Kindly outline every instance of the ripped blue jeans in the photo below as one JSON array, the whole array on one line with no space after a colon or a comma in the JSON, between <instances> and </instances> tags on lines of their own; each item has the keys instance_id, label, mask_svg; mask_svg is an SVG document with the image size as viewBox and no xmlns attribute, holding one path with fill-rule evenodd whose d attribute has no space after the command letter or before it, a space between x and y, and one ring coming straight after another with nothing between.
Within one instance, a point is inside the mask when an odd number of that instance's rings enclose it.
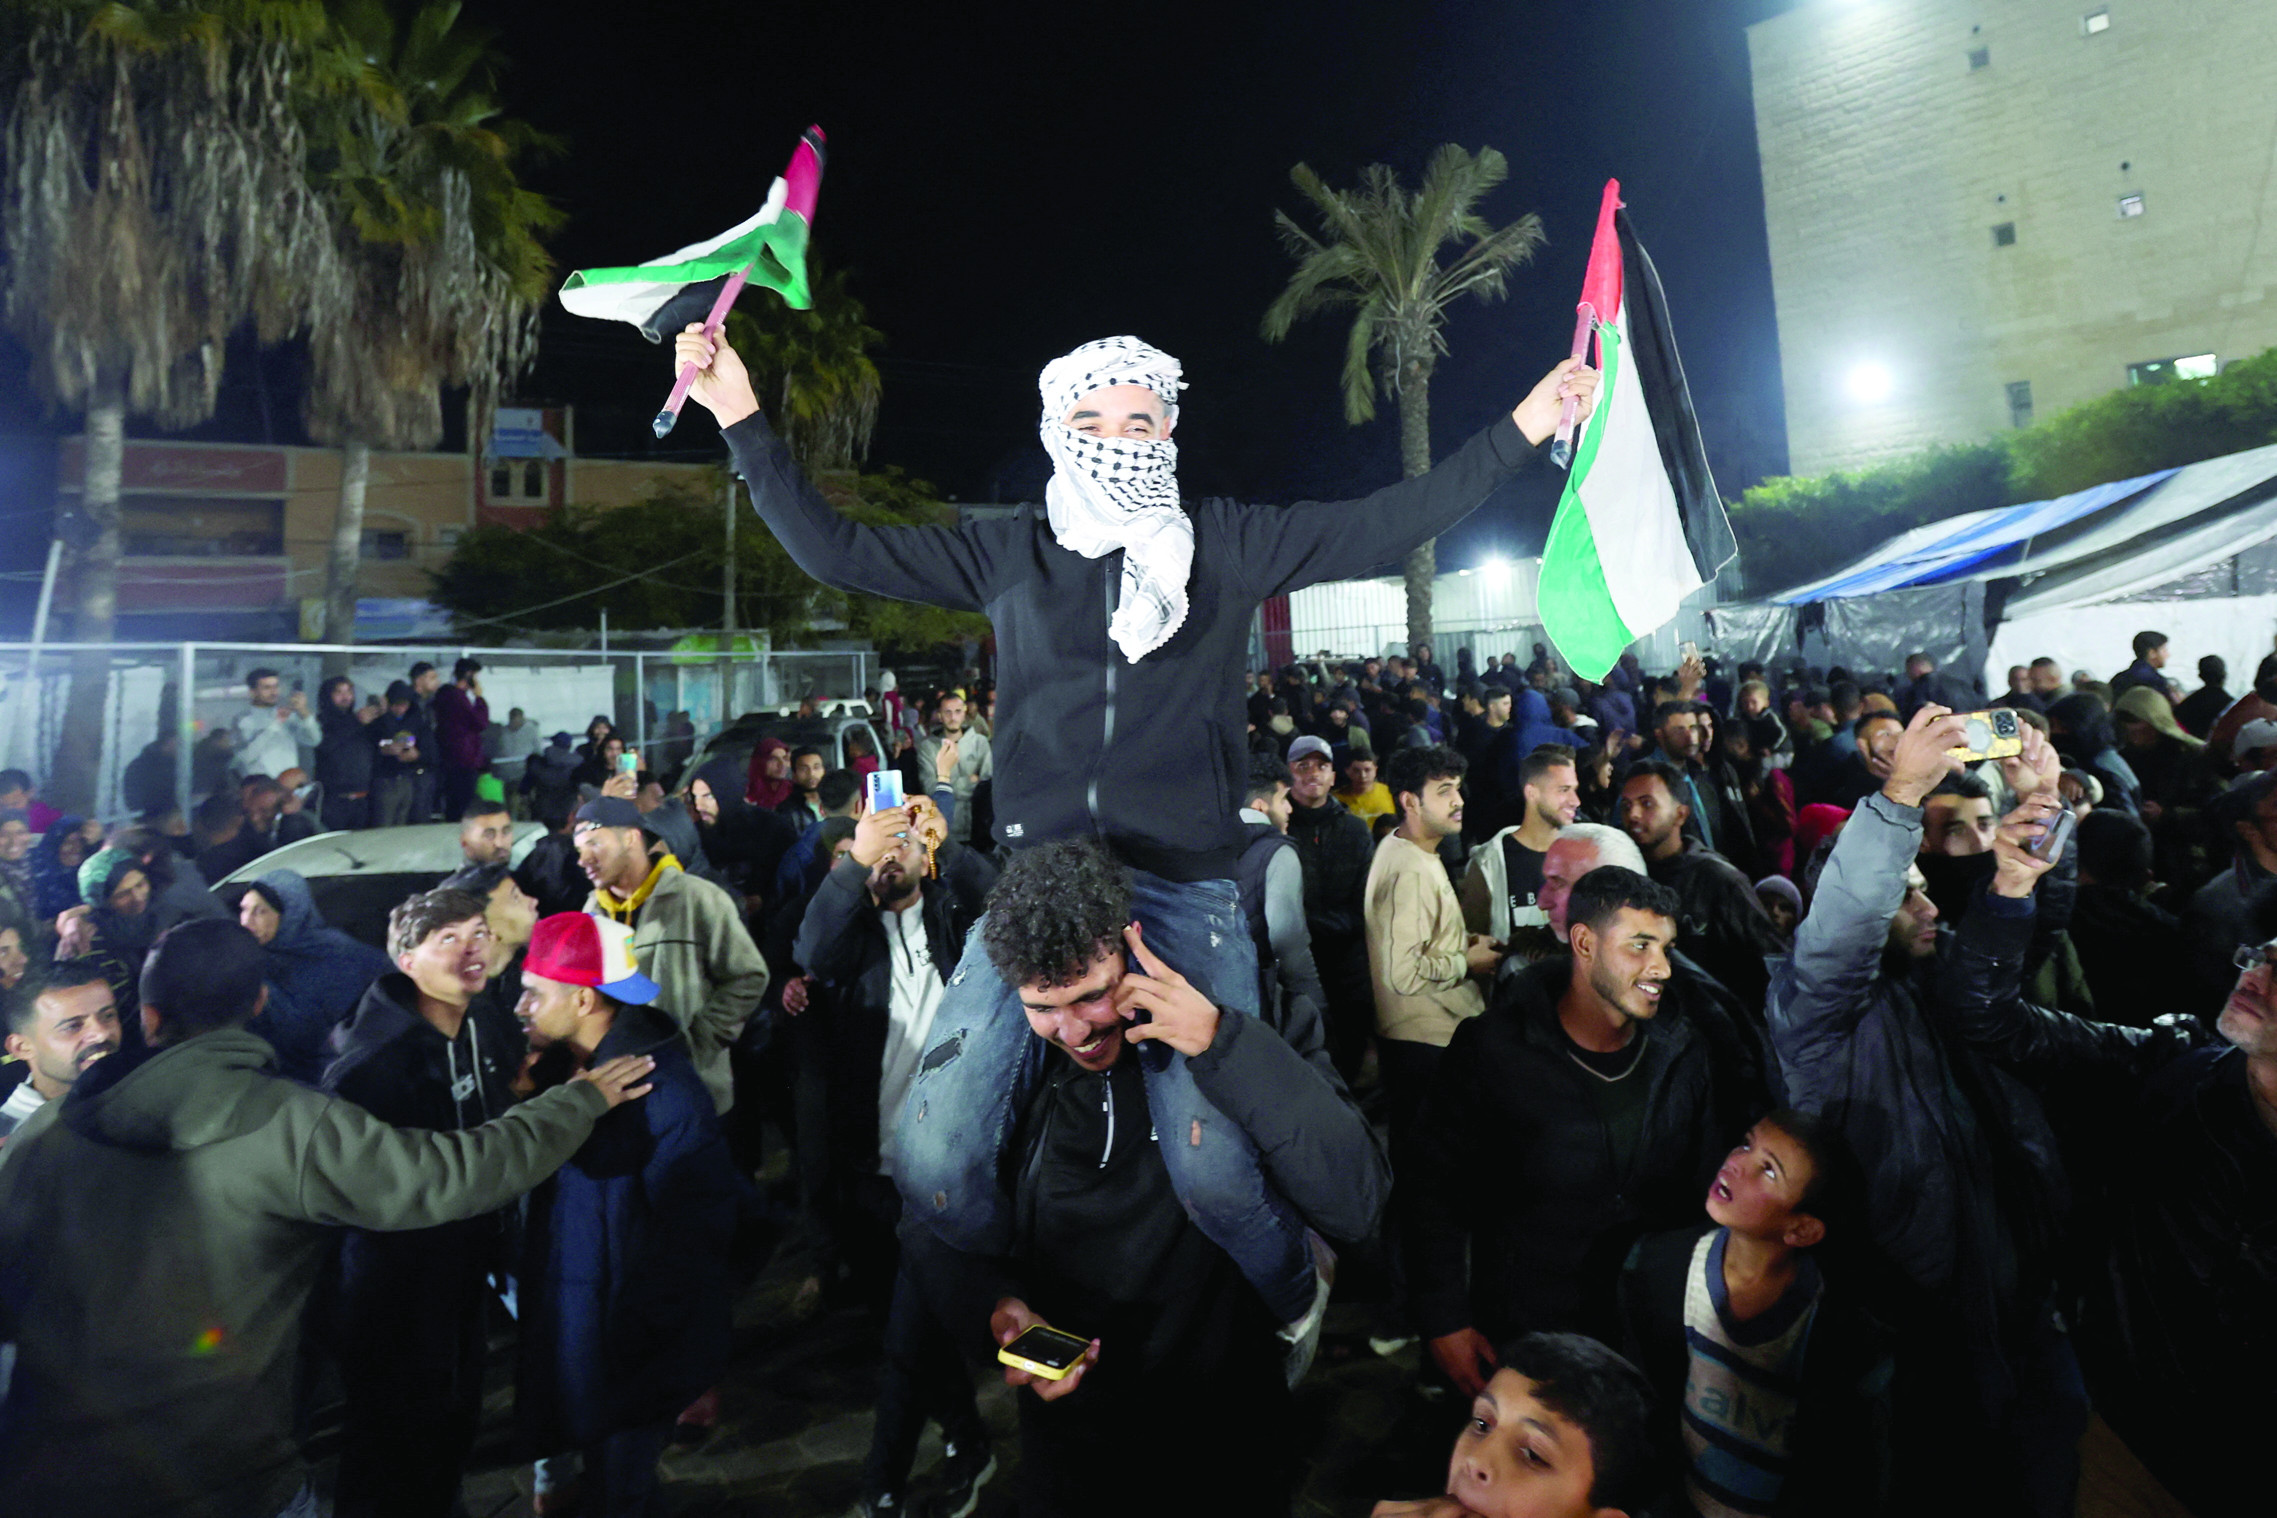
<instances>
[{"instance_id":1,"label":"ripped blue jeans","mask_svg":"<svg viewBox=\"0 0 2277 1518\"><path fill-rule=\"evenodd\" d=\"M988 960L976 922L947 986L904 1108L896 1139L896 1179L910 1212L952 1247L976 1253L1006 1255L1013 1245L1013 1203L1003 1186L1003 1160L1052 1048L1031 1031L1014 987L1004 983ZM1295 1322L1312 1308L1316 1275L1303 1221L1267 1181L1251 1139L1201 1094L1183 1056L1158 1041L1129 1045L1125 1057L1140 1059L1158 1147L1175 1192L1202 1233L1224 1249L1281 1323ZM1178 883L1133 870L1133 911L1150 949L1230 1016L1258 1015L1258 961L1233 881Z\"/></svg>"}]
</instances>

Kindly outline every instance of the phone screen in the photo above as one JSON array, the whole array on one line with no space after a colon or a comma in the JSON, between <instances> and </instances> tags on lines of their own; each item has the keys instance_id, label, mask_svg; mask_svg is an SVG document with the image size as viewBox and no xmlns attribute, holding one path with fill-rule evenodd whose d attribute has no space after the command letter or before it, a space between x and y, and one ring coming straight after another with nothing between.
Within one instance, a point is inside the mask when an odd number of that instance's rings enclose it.
<instances>
[{"instance_id":1,"label":"phone screen","mask_svg":"<svg viewBox=\"0 0 2277 1518\"><path fill-rule=\"evenodd\" d=\"M1005 1348L1006 1353L1055 1370L1062 1370L1076 1363L1089 1348L1088 1341L1038 1323L1027 1329Z\"/></svg>"},{"instance_id":2,"label":"phone screen","mask_svg":"<svg viewBox=\"0 0 2277 1518\"><path fill-rule=\"evenodd\" d=\"M901 806L905 801L900 771L881 768L871 773L866 779L869 807L872 812L881 811Z\"/></svg>"}]
</instances>

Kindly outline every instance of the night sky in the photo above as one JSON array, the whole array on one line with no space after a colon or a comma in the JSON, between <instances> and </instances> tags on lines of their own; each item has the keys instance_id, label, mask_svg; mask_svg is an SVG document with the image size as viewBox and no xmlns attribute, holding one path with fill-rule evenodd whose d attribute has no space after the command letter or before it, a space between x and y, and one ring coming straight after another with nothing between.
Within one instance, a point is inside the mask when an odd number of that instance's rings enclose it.
<instances>
[{"instance_id":1,"label":"night sky","mask_svg":"<svg viewBox=\"0 0 2277 1518\"><path fill-rule=\"evenodd\" d=\"M1396 422L1388 399L1374 424L1347 426L1336 386L1345 326L1328 312L1276 348L1257 335L1259 318L1291 267L1272 230L1271 210L1306 211L1286 175L1302 159L1337 186L1381 160L1412 182L1439 143L1499 147L1512 172L1483 208L1491 222L1539 212L1549 241L1501 303L1457 307L1432 392L1435 452L1444 455L1519 396L1566 348L1600 187L1618 175L1635 224L1661 271L1719 484L1727 496L1785 465L1777 354L1743 28L1793 0L1502 0L1099 6L754 5L747 0L689 0L663 7L567 6L559 0L468 0L467 15L499 29L509 107L566 142L566 153L527 172L571 217L553 245L562 269L640 261L723 229L751 212L810 120L831 138L816 241L885 334L883 413L871 454L966 500L1035 498L1046 470L1033 431L1039 366L1084 339L1130 331L1180 357L1190 383L1178 433L1185 492L1273 502L1360 494L1397 476ZM715 457L715 432L696 406L664 446L645 434L670 379L665 357L629 330L548 308L538 369L520 386L524 399L576 403L580 453ZM198 435L299 442L293 355L234 363L221 416ZM1441 543L1444 568L1539 550L1547 481L1530 497L1508 490ZM0 421L37 425L12 354L0 386Z\"/></svg>"}]
</instances>

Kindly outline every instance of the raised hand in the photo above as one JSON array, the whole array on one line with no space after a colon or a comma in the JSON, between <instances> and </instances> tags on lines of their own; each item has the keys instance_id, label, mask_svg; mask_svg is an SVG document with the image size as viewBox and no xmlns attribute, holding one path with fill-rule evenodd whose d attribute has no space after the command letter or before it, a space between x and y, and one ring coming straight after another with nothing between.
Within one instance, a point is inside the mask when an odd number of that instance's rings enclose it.
<instances>
[{"instance_id":1,"label":"raised hand","mask_svg":"<svg viewBox=\"0 0 2277 1518\"><path fill-rule=\"evenodd\" d=\"M760 409L747 369L723 336L705 336L701 323L690 323L674 340L674 372L693 362L699 370L689 394L711 411L721 427L732 426Z\"/></svg>"},{"instance_id":2,"label":"raised hand","mask_svg":"<svg viewBox=\"0 0 2277 1518\"><path fill-rule=\"evenodd\" d=\"M1513 410L1511 417L1530 443L1538 445L1556 431L1568 394L1578 397L1577 421L1587 418L1593 410L1600 378L1599 372L1586 367L1581 359L1569 357L1553 368Z\"/></svg>"},{"instance_id":3,"label":"raised hand","mask_svg":"<svg viewBox=\"0 0 2277 1518\"><path fill-rule=\"evenodd\" d=\"M1891 773L1882 791L1900 805L1915 807L1959 765L1948 751L1967 743L1966 723L1946 708L1932 703L1923 705L1898 738L1891 760Z\"/></svg>"}]
</instances>

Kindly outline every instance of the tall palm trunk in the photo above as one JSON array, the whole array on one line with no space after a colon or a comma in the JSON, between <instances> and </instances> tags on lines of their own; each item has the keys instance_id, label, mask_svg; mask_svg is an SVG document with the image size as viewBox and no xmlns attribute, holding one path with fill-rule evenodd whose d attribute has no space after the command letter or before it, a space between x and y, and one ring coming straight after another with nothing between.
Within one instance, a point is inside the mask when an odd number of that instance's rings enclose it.
<instances>
[{"instance_id":1,"label":"tall palm trunk","mask_svg":"<svg viewBox=\"0 0 2277 1518\"><path fill-rule=\"evenodd\" d=\"M1398 377L1398 391L1403 477L1414 478L1428 472L1432 465L1430 445L1428 387L1432 367L1426 362L1410 361ZM1436 571L1435 539L1430 539L1410 551L1403 565L1410 651L1417 645L1433 641L1433 590Z\"/></svg>"},{"instance_id":2,"label":"tall palm trunk","mask_svg":"<svg viewBox=\"0 0 2277 1518\"><path fill-rule=\"evenodd\" d=\"M52 804L65 812L92 813L97 805L97 780L105 727L110 658L107 647L114 637L120 552L119 511L124 452L125 391L123 376L107 372L90 385L86 414L80 511L98 531L90 547L75 553L76 605L72 640L97 647L75 653L70 660L71 680L52 770L43 782Z\"/></svg>"},{"instance_id":3,"label":"tall palm trunk","mask_svg":"<svg viewBox=\"0 0 2277 1518\"><path fill-rule=\"evenodd\" d=\"M341 646L353 642L362 533L369 476L371 448L366 442L352 438L343 445L340 482L333 538L328 556L326 606L322 641ZM349 655L332 653L324 659L327 676L346 673Z\"/></svg>"}]
</instances>

